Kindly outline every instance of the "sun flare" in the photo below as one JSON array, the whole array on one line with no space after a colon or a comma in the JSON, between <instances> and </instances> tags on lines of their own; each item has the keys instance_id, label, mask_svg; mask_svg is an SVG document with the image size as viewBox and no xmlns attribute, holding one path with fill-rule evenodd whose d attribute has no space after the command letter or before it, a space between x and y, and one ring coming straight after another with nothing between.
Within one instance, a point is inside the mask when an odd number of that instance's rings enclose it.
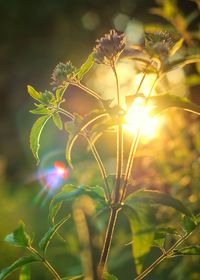
<instances>
[{"instance_id":1,"label":"sun flare","mask_svg":"<svg viewBox=\"0 0 200 280\"><path fill-rule=\"evenodd\" d=\"M146 140L150 140L156 136L157 136L159 128L161 124L161 118L155 116L151 116L152 106L150 105L145 105L144 100L143 98L137 98L133 103L128 112L125 118L127 123L124 126L126 130L132 133L136 133L136 132L139 128L141 132L141 134Z\"/></svg>"}]
</instances>

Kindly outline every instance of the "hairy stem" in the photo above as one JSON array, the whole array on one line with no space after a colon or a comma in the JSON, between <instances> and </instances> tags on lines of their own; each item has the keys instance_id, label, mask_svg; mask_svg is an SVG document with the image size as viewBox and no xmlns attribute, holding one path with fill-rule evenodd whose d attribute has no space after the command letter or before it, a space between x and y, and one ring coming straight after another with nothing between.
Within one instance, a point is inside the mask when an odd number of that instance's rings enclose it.
<instances>
[{"instance_id":1,"label":"hairy stem","mask_svg":"<svg viewBox=\"0 0 200 280\"><path fill-rule=\"evenodd\" d=\"M71 84L78 87L89 94L90 95L94 97L99 100L103 100L102 99L99 94L98 94L94 91L85 86L79 82L73 82L75 83L71 82Z\"/></svg>"},{"instance_id":2,"label":"hairy stem","mask_svg":"<svg viewBox=\"0 0 200 280\"><path fill-rule=\"evenodd\" d=\"M182 237L168 250L164 253L153 263L139 275L133 280L141 280L143 279L153 270L163 261L170 256L170 255L174 249L175 249L185 241L192 233L193 232L186 234Z\"/></svg>"},{"instance_id":3,"label":"hairy stem","mask_svg":"<svg viewBox=\"0 0 200 280\"><path fill-rule=\"evenodd\" d=\"M36 255L47 268L52 275L53 275L54 279L59 280L61 280L61 278L57 272L48 261L48 260L39 254L39 252L32 247L31 246L26 248L33 254Z\"/></svg>"}]
</instances>

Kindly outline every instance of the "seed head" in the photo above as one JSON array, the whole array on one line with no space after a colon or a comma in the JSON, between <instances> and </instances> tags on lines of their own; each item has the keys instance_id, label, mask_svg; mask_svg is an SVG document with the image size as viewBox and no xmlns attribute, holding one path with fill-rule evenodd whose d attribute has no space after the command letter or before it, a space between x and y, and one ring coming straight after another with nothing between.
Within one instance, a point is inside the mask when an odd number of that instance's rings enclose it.
<instances>
[{"instance_id":1,"label":"seed head","mask_svg":"<svg viewBox=\"0 0 200 280\"><path fill-rule=\"evenodd\" d=\"M114 30L109 30L111 31L107 34L106 34L101 38L97 40L97 44L93 51L94 51L94 59L96 63L100 64L111 65L116 62L119 56L124 49L125 47L125 38L124 34L119 34Z\"/></svg>"},{"instance_id":2,"label":"seed head","mask_svg":"<svg viewBox=\"0 0 200 280\"><path fill-rule=\"evenodd\" d=\"M51 77L53 81L52 84L61 85L65 82L69 82L73 80L75 77L76 71L76 67L72 65L72 64L69 60L67 63L63 63L61 62L57 65L53 71L52 75Z\"/></svg>"}]
</instances>

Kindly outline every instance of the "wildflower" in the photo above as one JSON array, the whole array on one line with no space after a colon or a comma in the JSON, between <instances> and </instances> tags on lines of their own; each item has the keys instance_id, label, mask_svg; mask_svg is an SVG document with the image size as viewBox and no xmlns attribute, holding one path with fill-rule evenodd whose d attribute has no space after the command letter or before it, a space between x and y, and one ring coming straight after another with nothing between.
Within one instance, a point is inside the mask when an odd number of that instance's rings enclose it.
<instances>
[{"instance_id":1,"label":"wildflower","mask_svg":"<svg viewBox=\"0 0 200 280\"><path fill-rule=\"evenodd\" d=\"M67 63L64 63L60 62L55 68L53 72L51 77L53 81L52 84L62 85L64 82L68 82L72 81L75 77L76 73L76 66L75 68L69 60Z\"/></svg>"},{"instance_id":2,"label":"wildflower","mask_svg":"<svg viewBox=\"0 0 200 280\"><path fill-rule=\"evenodd\" d=\"M96 63L108 65L113 65L117 60L124 49L125 47L125 38L124 34L119 34L114 30L110 30L110 32L103 37L96 41L98 43L97 44L93 51L94 51L94 59Z\"/></svg>"},{"instance_id":3,"label":"wildflower","mask_svg":"<svg viewBox=\"0 0 200 280\"><path fill-rule=\"evenodd\" d=\"M173 38L171 34L167 32L160 32L148 33L146 32L145 34L144 43L146 51L152 56L156 56L162 59L164 59L173 54L174 54L174 49L176 45L179 40L177 40L174 38Z\"/></svg>"}]
</instances>

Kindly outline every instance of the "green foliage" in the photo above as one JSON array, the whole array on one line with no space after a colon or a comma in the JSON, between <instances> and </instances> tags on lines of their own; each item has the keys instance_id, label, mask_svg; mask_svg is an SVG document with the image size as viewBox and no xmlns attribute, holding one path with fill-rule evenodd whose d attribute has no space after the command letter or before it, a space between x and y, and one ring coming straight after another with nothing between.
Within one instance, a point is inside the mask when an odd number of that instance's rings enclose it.
<instances>
[{"instance_id":1,"label":"green foliage","mask_svg":"<svg viewBox=\"0 0 200 280\"><path fill-rule=\"evenodd\" d=\"M180 249L174 250L172 256L177 256L192 255L200 255L200 246L196 245L197 246L191 246L183 247Z\"/></svg>"},{"instance_id":2,"label":"green foliage","mask_svg":"<svg viewBox=\"0 0 200 280\"><path fill-rule=\"evenodd\" d=\"M8 267L3 269L0 274L0 280L2 280L6 278L8 276L14 271L19 268L23 267L23 266L31 263L40 261L40 259L35 256L26 256L24 257L23 257L14 262L13 264Z\"/></svg>"},{"instance_id":3,"label":"green foliage","mask_svg":"<svg viewBox=\"0 0 200 280\"><path fill-rule=\"evenodd\" d=\"M31 130L30 137L30 147L32 151L32 152L35 157L37 161L38 164L39 162L39 158L38 151L39 153L40 142L39 144L41 134L44 127L47 122L50 118L51 117L50 115L46 115L46 116L41 117L37 119L33 126Z\"/></svg>"},{"instance_id":4,"label":"green foliage","mask_svg":"<svg viewBox=\"0 0 200 280\"><path fill-rule=\"evenodd\" d=\"M20 224L18 228L11 233L9 234L5 237L5 241L11 244L11 245L23 247L29 247L31 245L32 241L30 236L25 232L24 227L24 223L22 222L20 222Z\"/></svg>"},{"instance_id":5,"label":"green foliage","mask_svg":"<svg viewBox=\"0 0 200 280\"><path fill-rule=\"evenodd\" d=\"M77 76L78 80L82 80L83 76L90 70L94 63L94 57L92 52L88 57L86 61L82 65L78 71L78 72Z\"/></svg>"},{"instance_id":6,"label":"green foliage","mask_svg":"<svg viewBox=\"0 0 200 280\"><path fill-rule=\"evenodd\" d=\"M64 218L59 222L50 227L48 231L46 232L44 236L39 243L39 246L42 251L43 251L44 255L45 255L47 248L51 240L60 227L70 218L70 215L69 215L65 218Z\"/></svg>"}]
</instances>

